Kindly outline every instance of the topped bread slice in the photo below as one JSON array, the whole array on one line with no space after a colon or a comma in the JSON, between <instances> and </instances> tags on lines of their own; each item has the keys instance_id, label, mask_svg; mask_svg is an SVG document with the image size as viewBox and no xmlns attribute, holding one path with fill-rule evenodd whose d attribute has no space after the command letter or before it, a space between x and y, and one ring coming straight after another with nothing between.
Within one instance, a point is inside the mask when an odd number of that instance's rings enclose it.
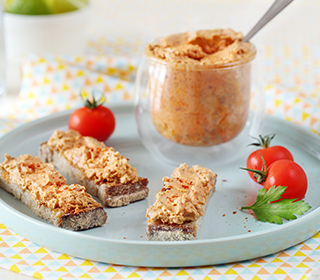
<instances>
[{"instance_id":1,"label":"topped bread slice","mask_svg":"<svg viewBox=\"0 0 320 280\"><path fill-rule=\"evenodd\" d=\"M171 178L167 177L163 177L164 186L159 191L156 196L156 200L154 204L148 208L147 213L148 220L147 235L147 240L158 241L173 241L192 240L196 239L199 225L208 205L209 201L215 190L216 179L217 175L209 169L194 164L191 168L185 164L181 164L172 174Z\"/></svg>"},{"instance_id":2,"label":"topped bread slice","mask_svg":"<svg viewBox=\"0 0 320 280\"><path fill-rule=\"evenodd\" d=\"M46 162L52 162L64 175L69 177L74 182L85 186L87 190L90 194L98 197L106 207L116 207L123 206L135 201L143 199L148 196L148 179L137 176L137 170L129 164L129 160L121 155L111 147L107 147L104 143L97 140L91 137L83 137L77 131L71 130L64 132L60 130L56 130L47 142L40 144L39 155L42 160Z\"/></svg>"},{"instance_id":3,"label":"topped bread slice","mask_svg":"<svg viewBox=\"0 0 320 280\"><path fill-rule=\"evenodd\" d=\"M72 230L83 230L98 226L102 226L107 220L107 214L104 210L102 205L94 200L86 191L84 187L76 184L68 185L65 178L57 171L51 163L44 163L37 157L30 155L21 155L15 159L6 153L4 162L0 163L0 185L3 189L12 194L26 204L38 216L49 221L56 226Z\"/></svg>"}]
</instances>

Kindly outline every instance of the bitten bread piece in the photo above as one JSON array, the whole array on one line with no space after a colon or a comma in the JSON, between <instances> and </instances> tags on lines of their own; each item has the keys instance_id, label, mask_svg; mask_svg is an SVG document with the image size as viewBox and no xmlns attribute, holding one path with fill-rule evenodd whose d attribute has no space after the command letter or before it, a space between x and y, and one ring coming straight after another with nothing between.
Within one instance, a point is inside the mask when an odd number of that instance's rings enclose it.
<instances>
[{"instance_id":1,"label":"bitten bread piece","mask_svg":"<svg viewBox=\"0 0 320 280\"><path fill-rule=\"evenodd\" d=\"M116 207L123 206L135 201L143 199L148 196L149 191L147 187L148 179L137 176L137 170L130 165L127 158L125 158L117 152L111 147L107 147L104 143L90 137L83 137L78 132L71 130L64 132L57 129L48 141L41 144L39 154L41 159L46 162L52 162L64 175L69 177L74 182L85 186L87 190L90 194L98 197L106 207Z\"/></svg>"},{"instance_id":2,"label":"bitten bread piece","mask_svg":"<svg viewBox=\"0 0 320 280\"><path fill-rule=\"evenodd\" d=\"M12 194L23 202L38 216L50 222L59 227L71 230L83 230L103 225L107 219L107 214L104 210L102 205L95 201L86 191L84 187L76 184L70 185L66 185L66 180L59 172L55 170L52 164L44 163L37 157L29 155L22 155L16 158L12 157L6 153L4 162L0 163L0 185L3 189Z\"/></svg>"},{"instance_id":3,"label":"bitten bread piece","mask_svg":"<svg viewBox=\"0 0 320 280\"><path fill-rule=\"evenodd\" d=\"M148 223L147 232L147 240L158 241L173 241L192 240L196 239L199 225L207 207L209 201L215 190L216 179L217 175L209 169L195 165L190 168L185 164L181 164L178 168L175 169L171 177L163 177L164 186L157 194L156 202L147 210Z\"/></svg>"}]
</instances>

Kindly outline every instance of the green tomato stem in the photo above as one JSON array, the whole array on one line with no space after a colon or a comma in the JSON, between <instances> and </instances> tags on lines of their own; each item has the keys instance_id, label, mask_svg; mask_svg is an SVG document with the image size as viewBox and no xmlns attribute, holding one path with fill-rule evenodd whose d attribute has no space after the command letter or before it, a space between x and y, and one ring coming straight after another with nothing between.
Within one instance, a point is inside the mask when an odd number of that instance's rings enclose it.
<instances>
[{"instance_id":1,"label":"green tomato stem","mask_svg":"<svg viewBox=\"0 0 320 280\"><path fill-rule=\"evenodd\" d=\"M260 151L260 155L262 159L263 163L263 169L261 170L245 168L240 167L240 169L247 170L245 171L253 172L254 174L254 178L256 179L259 184L261 184L266 181L266 179L268 174L267 170L267 166L264 158Z\"/></svg>"},{"instance_id":2,"label":"green tomato stem","mask_svg":"<svg viewBox=\"0 0 320 280\"><path fill-rule=\"evenodd\" d=\"M269 148L272 140L275 136L277 134L273 134L271 135L267 135L265 136L259 135L259 138L252 137L258 141L257 143L252 143L248 145L251 146L249 145L257 146L261 146L263 148Z\"/></svg>"},{"instance_id":3,"label":"green tomato stem","mask_svg":"<svg viewBox=\"0 0 320 280\"><path fill-rule=\"evenodd\" d=\"M92 96L92 101L91 101L86 97L82 94L80 94L80 96L83 102L84 106L92 110L98 107L104 103L105 102L105 98L103 94L99 100L96 100L95 95L95 91L93 91Z\"/></svg>"}]
</instances>

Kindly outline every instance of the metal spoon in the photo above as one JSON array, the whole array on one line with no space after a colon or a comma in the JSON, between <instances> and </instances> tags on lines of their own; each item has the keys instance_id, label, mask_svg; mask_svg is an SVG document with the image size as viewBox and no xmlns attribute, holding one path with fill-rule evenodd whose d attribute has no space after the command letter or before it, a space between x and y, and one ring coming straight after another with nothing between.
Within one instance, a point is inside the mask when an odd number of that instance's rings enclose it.
<instances>
[{"instance_id":1,"label":"metal spoon","mask_svg":"<svg viewBox=\"0 0 320 280\"><path fill-rule=\"evenodd\" d=\"M271 7L268 10L264 15L258 22L243 39L242 41L247 42L261 29L279 13L293 1L294 0L275 0Z\"/></svg>"}]
</instances>

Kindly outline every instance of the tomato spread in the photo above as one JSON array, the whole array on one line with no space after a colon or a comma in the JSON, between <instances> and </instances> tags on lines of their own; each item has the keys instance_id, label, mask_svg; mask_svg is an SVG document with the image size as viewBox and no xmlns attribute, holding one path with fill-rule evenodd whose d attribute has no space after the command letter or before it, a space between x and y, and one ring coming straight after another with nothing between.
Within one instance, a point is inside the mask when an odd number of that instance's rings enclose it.
<instances>
[{"instance_id":1,"label":"tomato spread","mask_svg":"<svg viewBox=\"0 0 320 280\"><path fill-rule=\"evenodd\" d=\"M255 58L256 50L250 42L242 42L242 34L229 29L216 29L214 30L203 30L171 35L149 45L146 49L146 54L149 59L149 79L150 107L151 115L154 125L161 135L170 140L181 144L193 146L208 146L217 145L231 140L241 132L247 120L250 100L251 70L250 62Z\"/></svg>"},{"instance_id":2,"label":"tomato spread","mask_svg":"<svg viewBox=\"0 0 320 280\"><path fill-rule=\"evenodd\" d=\"M51 163L43 163L38 157L34 157L30 155L21 155L16 158L11 157L10 155L6 154L4 163L0 163L0 172L2 173L2 177L6 179L8 183L18 185L23 191L27 191L38 204L43 205L52 210L60 212L62 214L76 214L89 211L102 206L92 198L86 191L85 187L76 184L68 185L65 178L57 171Z\"/></svg>"},{"instance_id":3,"label":"tomato spread","mask_svg":"<svg viewBox=\"0 0 320 280\"><path fill-rule=\"evenodd\" d=\"M157 194L156 202L147 210L147 216L151 222L159 222L173 224L182 224L186 222L192 222L198 219L199 217L204 215L204 208L214 190L217 176L214 172L207 168L205 168L195 165L190 168L185 164L181 164L178 168L175 169L171 177L163 177L164 186Z\"/></svg>"},{"instance_id":4,"label":"tomato spread","mask_svg":"<svg viewBox=\"0 0 320 280\"><path fill-rule=\"evenodd\" d=\"M129 160L121 155L111 147L107 147L104 143L97 140L91 137L82 137L79 132L72 130L65 132L58 130L56 130L50 138L47 144L54 150L62 154L72 166L79 168L85 175L97 185L105 183L125 183L138 181L137 170L129 164Z\"/></svg>"}]
</instances>

